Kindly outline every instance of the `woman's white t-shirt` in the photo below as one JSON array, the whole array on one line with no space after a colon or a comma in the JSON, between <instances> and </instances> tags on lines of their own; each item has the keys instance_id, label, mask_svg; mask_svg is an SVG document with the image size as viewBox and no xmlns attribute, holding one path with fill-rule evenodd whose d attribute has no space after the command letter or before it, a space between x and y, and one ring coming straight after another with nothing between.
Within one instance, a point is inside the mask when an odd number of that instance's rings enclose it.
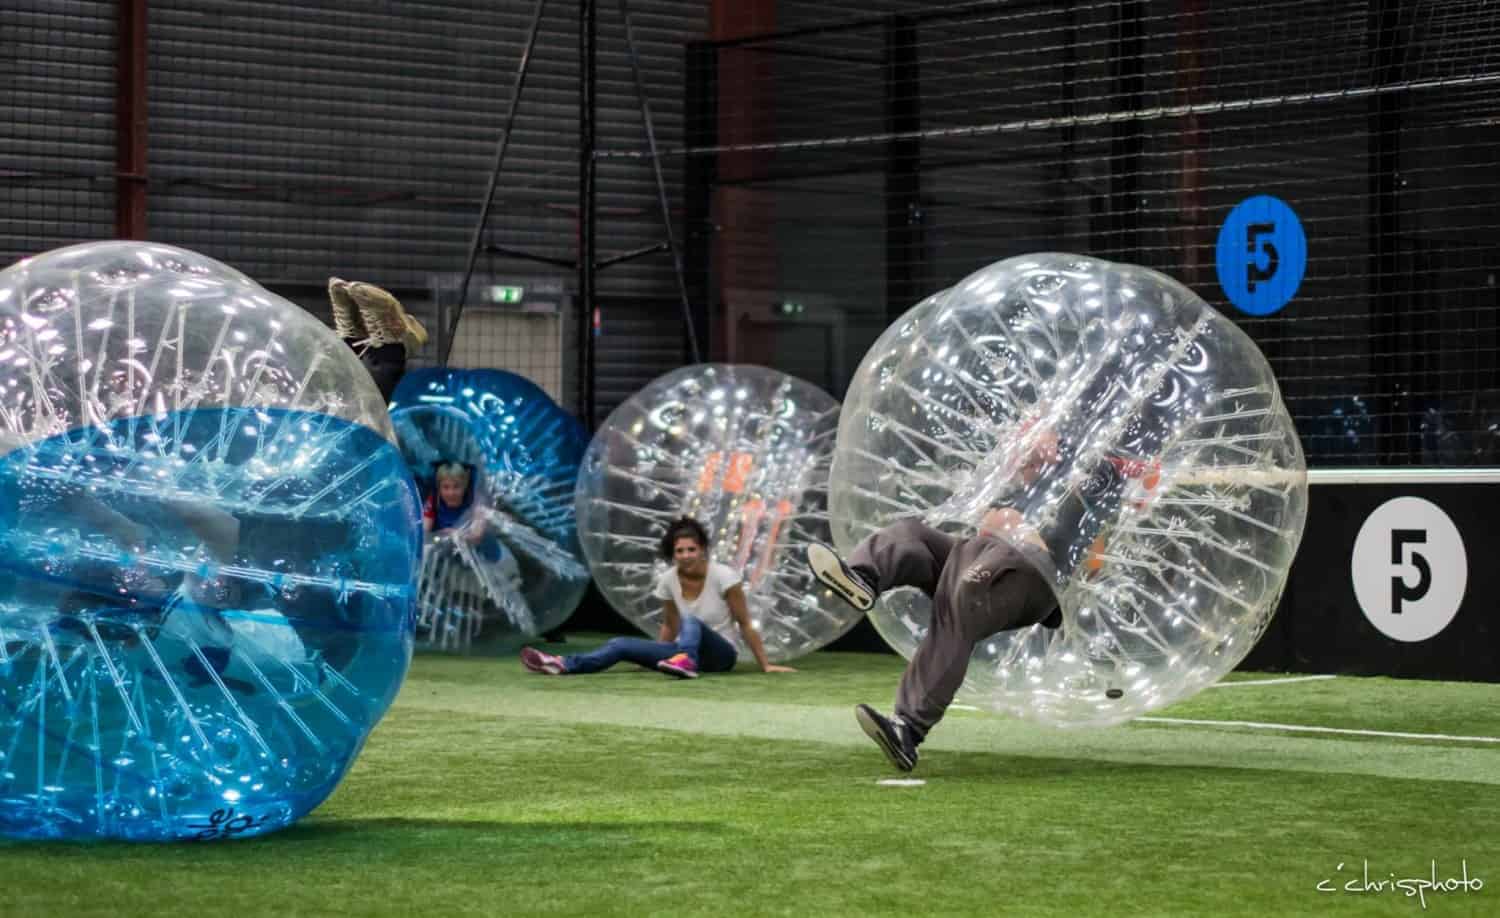
<instances>
[{"instance_id":1,"label":"woman's white t-shirt","mask_svg":"<svg viewBox=\"0 0 1500 918\"><path fill-rule=\"evenodd\" d=\"M741 574L730 566L710 561L701 592L692 600L684 599L676 565L672 566L658 579L654 595L658 600L669 600L674 603L681 614L697 617L708 627L727 636L733 635L731 612L723 594L742 582Z\"/></svg>"}]
</instances>

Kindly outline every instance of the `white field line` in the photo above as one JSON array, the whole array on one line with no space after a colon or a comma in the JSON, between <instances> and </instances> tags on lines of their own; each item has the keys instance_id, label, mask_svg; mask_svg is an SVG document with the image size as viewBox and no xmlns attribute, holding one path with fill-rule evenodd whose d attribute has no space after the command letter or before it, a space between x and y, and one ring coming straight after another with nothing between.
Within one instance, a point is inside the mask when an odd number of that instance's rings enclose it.
<instances>
[{"instance_id":1,"label":"white field line","mask_svg":"<svg viewBox=\"0 0 1500 918\"><path fill-rule=\"evenodd\" d=\"M1331 674L1252 680L1246 680L1230 682L1220 682L1208 687L1213 688L1237 687L1255 685L1284 684L1311 681L1331 680L1338 677ZM975 706L955 703L950 705L950 709L968 711L981 711L982 709Z\"/></svg>"},{"instance_id":2,"label":"white field line","mask_svg":"<svg viewBox=\"0 0 1500 918\"><path fill-rule=\"evenodd\" d=\"M1208 688L1224 688L1293 683L1312 681L1332 680L1338 677L1332 674L1312 675L1291 677L1251 680L1242 680L1227 682L1221 682L1213 684Z\"/></svg>"},{"instance_id":3,"label":"white field line","mask_svg":"<svg viewBox=\"0 0 1500 918\"><path fill-rule=\"evenodd\" d=\"M1245 721L1142 716L1134 719L1131 723L1143 723L1184 726L1231 727L1289 732L1442 741L1449 741L1500 744L1500 737L1439 734L1354 729L1312 725L1300 725ZM1217 683L1209 688L1239 687L1272 684L1282 684L1335 679L1336 675L1327 674ZM968 711L981 711L979 707L953 703L952 709Z\"/></svg>"},{"instance_id":4,"label":"white field line","mask_svg":"<svg viewBox=\"0 0 1500 918\"><path fill-rule=\"evenodd\" d=\"M1176 725L1249 728L1293 732L1446 741L1455 741L1500 744L1500 737L1452 735L1353 729L1306 725L1296 725L1242 721L1194 719L1146 716L1137 718L1133 722Z\"/></svg>"}]
</instances>

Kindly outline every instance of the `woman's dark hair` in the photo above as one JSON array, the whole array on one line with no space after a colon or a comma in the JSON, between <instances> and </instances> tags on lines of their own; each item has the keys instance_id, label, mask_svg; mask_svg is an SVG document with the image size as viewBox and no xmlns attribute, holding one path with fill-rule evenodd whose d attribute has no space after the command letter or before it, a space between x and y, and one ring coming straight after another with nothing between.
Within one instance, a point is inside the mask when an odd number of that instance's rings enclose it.
<instances>
[{"instance_id":1,"label":"woman's dark hair","mask_svg":"<svg viewBox=\"0 0 1500 918\"><path fill-rule=\"evenodd\" d=\"M683 517L672 523L661 540L659 548L661 557L670 562L673 558L677 541L682 538L691 538L706 552L710 543L708 534L703 525L693 518Z\"/></svg>"}]
</instances>

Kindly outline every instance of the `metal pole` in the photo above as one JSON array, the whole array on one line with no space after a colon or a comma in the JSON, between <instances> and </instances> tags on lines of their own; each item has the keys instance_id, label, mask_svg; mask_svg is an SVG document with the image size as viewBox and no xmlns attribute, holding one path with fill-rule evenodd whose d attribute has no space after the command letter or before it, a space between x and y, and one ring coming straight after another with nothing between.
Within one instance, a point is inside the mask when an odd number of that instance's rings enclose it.
<instances>
[{"instance_id":1,"label":"metal pole","mask_svg":"<svg viewBox=\"0 0 1500 918\"><path fill-rule=\"evenodd\" d=\"M641 73L641 69L629 13L627 0L618 1L639 104L652 162L658 198L674 268L688 340L692 363L701 363L701 357L696 330L685 281L682 254L675 237L654 129L654 124Z\"/></svg>"},{"instance_id":2,"label":"metal pole","mask_svg":"<svg viewBox=\"0 0 1500 918\"><path fill-rule=\"evenodd\" d=\"M1111 169L1109 211L1110 215L1110 237L1107 252L1124 262L1139 263L1141 259L1140 244L1142 226L1141 175L1145 146L1145 132L1137 121L1126 119L1111 125L1110 156ZM1115 7L1115 33L1112 40L1113 75L1120 108L1137 111L1145 108L1145 4L1139 0L1126 0Z\"/></svg>"},{"instance_id":3,"label":"metal pole","mask_svg":"<svg viewBox=\"0 0 1500 918\"><path fill-rule=\"evenodd\" d=\"M911 18L896 16L885 21L885 119L888 133L904 138L891 140L887 145L884 184L886 271L886 319L895 320L920 299L924 286L922 272L925 251L922 236L922 143L917 137L921 129L921 91L917 25Z\"/></svg>"},{"instance_id":4,"label":"metal pole","mask_svg":"<svg viewBox=\"0 0 1500 918\"><path fill-rule=\"evenodd\" d=\"M1421 431L1416 416L1419 409L1418 380L1414 372L1411 335L1421 330L1420 324L1404 318L1407 279L1402 269L1399 171L1401 160L1402 109L1410 103L1405 93L1375 93L1368 102L1367 215L1369 298L1368 310L1376 355L1371 361L1373 390L1381 394L1376 419L1375 456L1357 456L1359 464L1404 465L1421 461ZM1397 0L1378 0L1368 8L1366 41L1377 85L1393 85L1401 79L1404 61L1401 31L1402 4Z\"/></svg>"},{"instance_id":5,"label":"metal pole","mask_svg":"<svg viewBox=\"0 0 1500 918\"><path fill-rule=\"evenodd\" d=\"M122 239L142 239L146 237L148 128L147 69L147 0L118 0L117 102L116 107L116 206L115 236Z\"/></svg>"},{"instance_id":6,"label":"metal pole","mask_svg":"<svg viewBox=\"0 0 1500 918\"><path fill-rule=\"evenodd\" d=\"M579 379L582 421L591 433L596 427L595 336L594 332L596 233L595 155L596 137L595 107L597 12L595 0L581 0L579 35L580 61L580 104L579 241L578 280L580 307L579 312Z\"/></svg>"},{"instance_id":7,"label":"metal pole","mask_svg":"<svg viewBox=\"0 0 1500 918\"><path fill-rule=\"evenodd\" d=\"M537 0L525 48L521 57L485 197L470 245L458 303L447 331L440 363L446 367L450 356L456 330L466 303L468 288L480 250L483 236L493 202L495 192L528 72L531 55L535 45L547 0Z\"/></svg>"},{"instance_id":8,"label":"metal pole","mask_svg":"<svg viewBox=\"0 0 1500 918\"><path fill-rule=\"evenodd\" d=\"M715 252L714 189L717 179L718 156L689 156L684 163L684 260L695 268L690 289L700 352L712 354L710 308L716 289L712 272ZM686 50L684 116L684 138L688 147L708 147L717 144L718 50L704 42L689 43Z\"/></svg>"}]
</instances>

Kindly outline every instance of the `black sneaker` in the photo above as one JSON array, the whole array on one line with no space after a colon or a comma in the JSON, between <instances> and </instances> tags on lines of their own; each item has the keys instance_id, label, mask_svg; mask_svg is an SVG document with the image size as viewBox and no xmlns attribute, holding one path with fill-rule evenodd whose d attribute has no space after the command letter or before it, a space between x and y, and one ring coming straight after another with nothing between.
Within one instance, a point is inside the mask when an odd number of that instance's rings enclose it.
<instances>
[{"instance_id":1,"label":"black sneaker","mask_svg":"<svg viewBox=\"0 0 1500 918\"><path fill-rule=\"evenodd\" d=\"M886 718L868 705L860 704L855 709L856 718L864 732L877 743L893 766L904 772L910 772L918 760L917 742L913 730L898 718Z\"/></svg>"},{"instance_id":2,"label":"black sneaker","mask_svg":"<svg viewBox=\"0 0 1500 918\"><path fill-rule=\"evenodd\" d=\"M868 612L873 606L878 595L874 586L848 566L831 547L818 542L810 542L807 548L807 561L816 578L858 611Z\"/></svg>"}]
</instances>

